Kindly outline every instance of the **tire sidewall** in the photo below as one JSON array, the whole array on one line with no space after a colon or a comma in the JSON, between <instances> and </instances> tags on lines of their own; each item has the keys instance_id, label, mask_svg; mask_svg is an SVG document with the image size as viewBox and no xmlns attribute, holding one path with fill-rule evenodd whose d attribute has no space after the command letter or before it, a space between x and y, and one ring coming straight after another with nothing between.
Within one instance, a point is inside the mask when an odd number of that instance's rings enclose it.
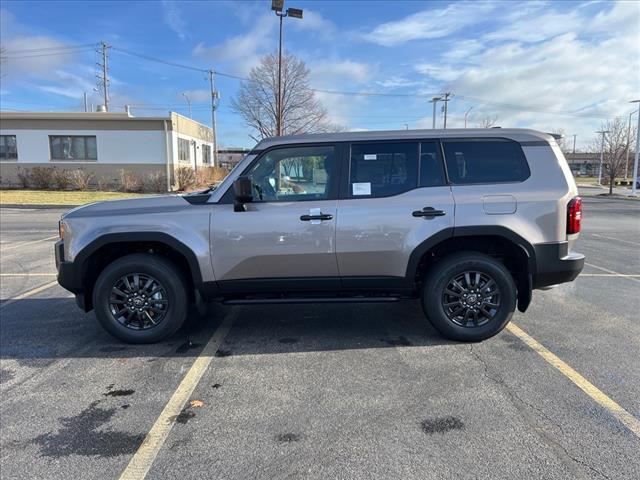
<instances>
[{"instance_id":1,"label":"tire sidewall","mask_svg":"<svg viewBox=\"0 0 640 480\"><path fill-rule=\"evenodd\" d=\"M429 321L444 336L453 340L466 341L480 341L493 336L500 332L511 319L516 305L517 298L515 282L507 269L500 263L488 256L481 254L465 254L463 255L456 255L442 260L427 277L422 296L422 304ZM477 271L489 275L497 284L500 292L501 306L497 314L491 321L484 325L476 327L463 327L450 320L446 314L442 302L443 292L451 278L466 271Z\"/></svg>"},{"instance_id":2,"label":"tire sidewall","mask_svg":"<svg viewBox=\"0 0 640 480\"><path fill-rule=\"evenodd\" d=\"M118 259L106 267L98 278L94 287L93 298L95 313L101 325L113 336L127 343L154 343L171 335L180 328L186 317L188 305L184 281L179 271L166 259L149 254L134 254ZM123 276L134 272L147 274L152 276L161 283L167 293L168 307L166 315L159 325L147 330L136 330L128 328L121 324L114 318L109 309L109 298L111 290L117 280Z\"/></svg>"}]
</instances>

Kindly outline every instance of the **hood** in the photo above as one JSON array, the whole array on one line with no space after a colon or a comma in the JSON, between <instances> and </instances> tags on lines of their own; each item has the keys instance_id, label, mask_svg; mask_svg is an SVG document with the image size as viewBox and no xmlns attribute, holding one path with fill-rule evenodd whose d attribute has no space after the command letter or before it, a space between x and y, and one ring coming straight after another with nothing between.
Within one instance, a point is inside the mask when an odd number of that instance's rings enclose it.
<instances>
[{"instance_id":1,"label":"hood","mask_svg":"<svg viewBox=\"0 0 640 480\"><path fill-rule=\"evenodd\" d=\"M93 203L75 208L63 214L62 218L75 218L93 216L127 215L145 213L152 213L173 212L192 207L190 203L185 200L182 195L163 195L147 197L106 201Z\"/></svg>"}]
</instances>

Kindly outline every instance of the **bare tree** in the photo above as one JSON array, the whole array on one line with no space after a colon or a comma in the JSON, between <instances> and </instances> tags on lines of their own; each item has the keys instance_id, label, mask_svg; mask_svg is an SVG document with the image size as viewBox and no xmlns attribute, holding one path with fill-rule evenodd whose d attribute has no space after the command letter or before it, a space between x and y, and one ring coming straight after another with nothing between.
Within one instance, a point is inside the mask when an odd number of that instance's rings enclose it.
<instances>
[{"instance_id":1,"label":"bare tree","mask_svg":"<svg viewBox=\"0 0 640 480\"><path fill-rule=\"evenodd\" d=\"M556 138L556 142L560 148L563 153L568 153L572 151L567 142L566 133L562 127L558 129L553 129L551 133L555 136L560 138Z\"/></svg>"},{"instance_id":2,"label":"bare tree","mask_svg":"<svg viewBox=\"0 0 640 480\"><path fill-rule=\"evenodd\" d=\"M309 84L309 71L302 60L289 53L284 53L282 60L282 133L287 135L333 131L340 129L328 121L326 110L315 96ZM278 57L276 52L263 57L259 66L252 69L247 81L242 82L237 96L232 100L231 108L243 118L246 125L253 130L252 138L256 140L277 135L277 97Z\"/></svg>"},{"instance_id":3,"label":"bare tree","mask_svg":"<svg viewBox=\"0 0 640 480\"><path fill-rule=\"evenodd\" d=\"M633 144L636 137L635 133L635 129L632 129L632 135L628 136L628 126L624 120L617 118L603 123L600 130L608 132L604 136L604 148L602 148L602 137L600 134L592 141L590 151L599 153L603 150L603 177L608 180L609 188L609 194L613 194L613 188L616 177L621 177L625 169L627 144L630 143L630 149L633 149Z\"/></svg>"},{"instance_id":4,"label":"bare tree","mask_svg":"<svg viewBox=\"0 0 640 480\"><path fill-rule=\"evenodd\" d=\"M498 116L496 115L492 116L486 115L488 116L483 117L477 125L480 128L490 128L496 125L496 124L498 120Z\"/></svg>"}]
</instances>

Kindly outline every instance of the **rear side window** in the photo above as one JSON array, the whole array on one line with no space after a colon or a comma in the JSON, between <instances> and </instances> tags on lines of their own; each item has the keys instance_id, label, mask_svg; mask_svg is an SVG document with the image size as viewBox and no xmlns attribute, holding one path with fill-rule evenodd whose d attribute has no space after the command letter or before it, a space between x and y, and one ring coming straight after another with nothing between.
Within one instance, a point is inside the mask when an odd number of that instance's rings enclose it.
<instances>
[{"instance_id":1,"label":"rear side window","mask_svg":"<svg viewBox=\"0 0 640 480\"><path fill-rule=\"evenodd\" d=\"M349 196L354 197L381 197L399 194L417 187L418 179L418 142L412 142L401 143L381 143L351 144Z\"/></svg>"},{"instance_id":2,"label":"rear side window","mask_svg":"<svg viewBox=\"0 0 640 480\"><path fill-rule=\"evenodd\" d=\"M444 141L443 145L449 180L454 184L493 183L506 182L520 182L526 180L531 174L525 157L520 145L513 141L497 139L485 140L479 139L477 140L466 140Z\"/></svg>"}]
</instances>

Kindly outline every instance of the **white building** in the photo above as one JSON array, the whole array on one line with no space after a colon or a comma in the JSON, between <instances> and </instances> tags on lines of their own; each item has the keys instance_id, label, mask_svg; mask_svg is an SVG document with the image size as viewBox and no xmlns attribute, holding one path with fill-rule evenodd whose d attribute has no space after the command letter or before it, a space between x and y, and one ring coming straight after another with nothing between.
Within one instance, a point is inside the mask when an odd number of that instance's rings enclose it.
<instances>
[{"instance_id":1,"label":"white building","mask_svg":"<svg viewBox=\"0 0 640 480\"><path fill-rule=\"evenodd\" d=\"M165 174L173 185L176 168L186 166L196 169L212 165L213 157L212 131L208 126L172 112L166 117L133 117L126 113L93 112L85 113L0 112L0 182L3 187L18 186L17 171L37 166L54 166L58 168L73 170L80 168L92 172L94 183L101 179L108 182L117 183L122 169L132 171L144 178L157 173Z\"/></svg>"}]
</instances>

